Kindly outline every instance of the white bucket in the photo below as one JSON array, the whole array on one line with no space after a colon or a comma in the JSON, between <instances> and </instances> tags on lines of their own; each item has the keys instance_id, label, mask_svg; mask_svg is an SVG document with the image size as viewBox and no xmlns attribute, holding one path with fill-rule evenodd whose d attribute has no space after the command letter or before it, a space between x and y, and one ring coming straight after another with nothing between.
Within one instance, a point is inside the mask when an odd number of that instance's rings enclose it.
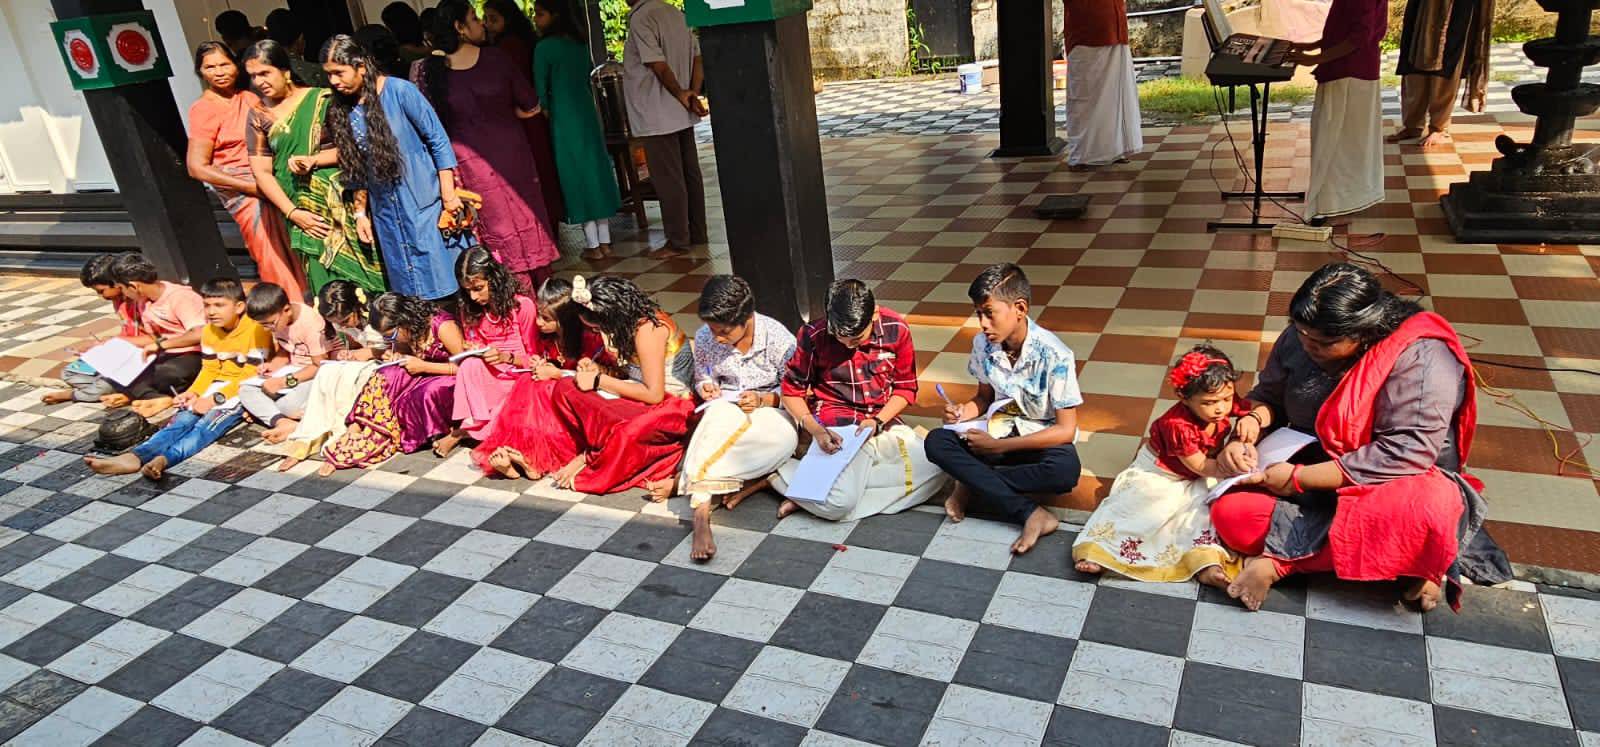
<instances>
[{"instance_id":1,"label":"white bucket","mask_svg":"<svg viewBox=\"0 0 1600 747\"><path fill-rule=\"evenodd\" d=\"M980 94L983 88L982 79L982 67L974 62L958 66L958 73L960 84L960 94Z\"/></svg>"}]
</instances>

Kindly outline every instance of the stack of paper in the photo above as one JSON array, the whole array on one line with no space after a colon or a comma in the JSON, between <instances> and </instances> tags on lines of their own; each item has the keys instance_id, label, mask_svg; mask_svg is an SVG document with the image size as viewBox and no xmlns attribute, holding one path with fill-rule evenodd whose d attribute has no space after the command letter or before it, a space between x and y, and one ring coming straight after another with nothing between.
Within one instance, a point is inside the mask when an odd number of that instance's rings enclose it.
<instances>
[{"instance_id":1,"label":"stack of paper","mask_svg":"<svg viewBox=\"0 0 1600 747\"><path fill-rule=\"evenodd\" d=\"M825 453L817 441L813 441L787 486L786 497L798 501L824 503L829 492L842 473L872 435L871 429L862 430L852 425L832 427L828 429L842 439L841 449L832 454Z\"/></svg>"},{"instance_id":2,"label":"stack of paper","mask_svg":"<svg viewBox=\"0 0 1600 747\"><path fill-rule=\"evenodd\" d=\"M1263 470L1266 466L1284 462L1307 445L1316 441L1316 437L1284 426L1263 438L1257 446L1258 458L1258 468ZM1207 503L1214 501L1242 480L1253 475L1240 475L1219 481L1207 495ZM1260 471L1252 474L1259 475Z\"/></svg>"},{"instance_id":3,"label":"stack of paper","mask_svg":"<svg viewBox=\"0 0 1600 747\"><path fill-rule=\"evenodd\" d=\"M130 385L149 365L154 358L147 359L143 351L137 346L121 338L113 338L84 352L80 357L83 362L93 368L97 374L125 387Z\"/></svg>"}]
</instances>

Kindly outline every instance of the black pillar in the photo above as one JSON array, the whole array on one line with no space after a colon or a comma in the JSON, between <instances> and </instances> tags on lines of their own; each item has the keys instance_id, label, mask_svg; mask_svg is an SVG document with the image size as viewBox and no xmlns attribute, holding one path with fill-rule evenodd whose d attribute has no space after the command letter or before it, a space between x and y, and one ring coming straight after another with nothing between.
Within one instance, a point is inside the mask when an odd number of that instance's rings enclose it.
<instances>
[{"instance_id":1,"label":"black pillar","mask_svg":"<svg viewBox=\"0 0 1600 747\"><path fill-rule=\"evenodd\" d=\"M1049 0L1000 0L997 4L1000 100L1000 146L992 153L993 157L1047 156L1059 153L1065 144L1056 135L1050 52L1053 19Z\"/></svg>"},{"instance_id":2,"label":"black pillar","mask_svg":"<svg viewBox=\"0 0 1600 747\"><path fill-rule=\"evenodd\" d=\"M188 176L184 160L188 139L168 82L159 80L113 88L82 91L135 230L141 250L155 264L164 277L197 284L219 276L237 277L237 271L228 260L209 198L203 186ZM141 0L51 0L57 19L142 10ZM177 75L189 69L189 51L171 48L165 42L163 51Z\"/></svg>"},{"instance_id":3,"label":"black pillar","mask_svg":"<svg viewBox=\"0 0 1600 747\"><path fill-rule=\"evenodd\" d=\"M585 3L586 8L585 29L589 44L592 64L597 65L609 59L610 55L607 48L604 30L605 26L600 1L592 0Z\"/></svg>"},{"instance_id":4,"label":"black pillar","mask_svg":"<svg viewBox=\"0 0 1600 747\"><path fill-rule=\"evenodd\" d=\"M832 255L814 95L807 23L803 13L769 21L703 27L699 30L710 102L718 175L733 270L753 284L759 310L793 328L822 315L826 291L833 278Z\"/></svg>"}]
</instances>

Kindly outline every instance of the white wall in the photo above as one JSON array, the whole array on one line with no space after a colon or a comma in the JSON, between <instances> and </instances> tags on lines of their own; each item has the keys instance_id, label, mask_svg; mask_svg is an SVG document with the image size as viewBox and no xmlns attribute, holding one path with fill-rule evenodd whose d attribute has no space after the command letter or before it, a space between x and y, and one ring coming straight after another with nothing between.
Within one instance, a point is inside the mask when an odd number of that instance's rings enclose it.
<instances>
[{"instance_id":1,"label":"white wall","mask_svg":"<svg viewBox=\"0 0 1600 747\"><path fill-rule=\"evenodd\" d=\"M0 190L61 192L114 189L116 185L82 95L73 90L48 25L55 17L49 4L40 0L0 0L0 59L18 60L15 71L0 78L0 164L6 172Z\"/></svg>"}]
</instances>

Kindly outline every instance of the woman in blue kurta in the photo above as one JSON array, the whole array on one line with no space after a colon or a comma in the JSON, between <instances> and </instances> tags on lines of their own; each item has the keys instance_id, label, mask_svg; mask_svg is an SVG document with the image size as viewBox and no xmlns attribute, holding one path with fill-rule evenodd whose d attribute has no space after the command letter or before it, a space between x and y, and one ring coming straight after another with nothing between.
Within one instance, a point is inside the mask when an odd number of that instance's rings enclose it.
<instances>
[{"instance_id":1,"label":"woman in blue kurta","mask_svg":"<svg viewBox=\"0 0 1600 747\"><path fill-rule=\"evenodd\" d=\"M431 105L411 82L383 75L364 50L347 35L337 35L324 46L321 57L335 96L328 115L347 184L354 188L358 231L363 241L378 241L391 291L428 300L439 300L459 290L453 270L459 250L447 246L439 226L442 213L460 214L463 205L456 193L453 169L458 165L447 135Z\"/></svg>"}]
</instances>

